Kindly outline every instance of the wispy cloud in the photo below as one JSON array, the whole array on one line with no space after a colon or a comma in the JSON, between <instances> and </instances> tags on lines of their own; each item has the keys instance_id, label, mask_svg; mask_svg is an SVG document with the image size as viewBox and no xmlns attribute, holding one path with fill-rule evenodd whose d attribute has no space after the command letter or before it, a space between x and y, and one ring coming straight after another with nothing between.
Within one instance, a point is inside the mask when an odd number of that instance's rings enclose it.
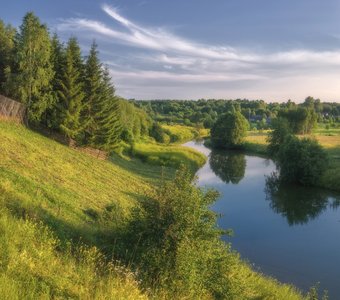
<instances>
[{"instance_id":1,"label":"wispy cloud","mask_svg":"<svg viewBox=\"0 0 340 300\"><path fill-rule=\"evenodd\" d=\"M114 79L124 86L125 90L129 90L126 82L138 87L142 81L145 86L153 87L167 81L173 86L176 82L180 85L186 84L218 83L221 90L223 82L230 90L231 82L244 82L243 86L239 84L234 86L241 87L250 87L252 91L263 89L270 83L277 88L279 82L290 87L298 82L303 85L302 77L306 83L311 82L315 85L315 75L311 80L310 72L315 72L327 78L335 72L329 70L340 67L340 51L314 51L307 49L293 49L289 51L266 53L224 46L205 44L199 43L179 36L161 27L148 27L142 26L121 15L117 9L105 4L100 8L115 22L109 25L95 20L80 18L73 18L64 20L57 26L60 31L75 31L90 32L108 38L108 43L117 43L134 50L130 56L126 52L125 61L115 62L107 62L112 66ZM316 90L320 91L322 89L319 85ZM324 85L328 80L322 80ZM266 95L266 90L262 93ZM310 90L305 91L309 94ZM333 87L333 95L335 91Z\"/></svg>"}]
</instances>

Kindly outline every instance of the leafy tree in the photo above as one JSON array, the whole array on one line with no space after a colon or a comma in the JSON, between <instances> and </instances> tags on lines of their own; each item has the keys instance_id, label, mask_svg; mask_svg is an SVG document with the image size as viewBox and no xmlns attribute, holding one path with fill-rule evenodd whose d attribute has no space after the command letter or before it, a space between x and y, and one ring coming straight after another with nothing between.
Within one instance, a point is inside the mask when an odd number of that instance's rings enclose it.
<instances>
[{"instance_id":1,"label":"leafy tree","mask_svg":"<svg viewBox=\"0 0 340 300\"><path fill-rule=\"evenodd\" d=\"M13 27L9 25L5 25L3 21L1 19L0 21L0 92L4 94L8 94L5 92L4 85L5 81L6 83L6 73L12 72L11 71L11 69L13 65L13 60L14 40L16 32L16 31Z\"/></svg>"},{"instance_id":2,"label":"leafy tree","mask_svg":"<svg viewBox=\"0 0 340 300\"><path fill-rule=\"evenodd\" d=\"M51 44L48 32L46 26L41 24L38 18L31 12L25 15L17 37L15 60L17 65L17 72L15 79L17 86L18 96L21 101L27 105L28 111L28 117L30 121L40 121L44 112L50 107L52 100L52 89L51 82L54 75L51 62Z\"/></svg>"},{"instance_id":3,"label":"leafy tree","mask_svg":"<svg viewBox=\"0 0 340 300\"><path fill-rule=\"evenodd\" d=\"M294 136L289 136L285 141L281 147L276 158L277 163L280 173L280 180L284 182L298 183L304 185L316 185L318 181L327 167L328 163L328 158L326 153L316 140L307 138L299 139Z\"/></svg>"},{"instance_id":4,"label":"leafy tree","mask_svg":"<svg viewBox=\"0 0 340 300\"><path fill-rule=\"evenodd\" d=\"M242 143L246 134L249 124L245 117L238 111L233 112L229 112L220 116L217 120L213 126L211 130L211 140L214 147L221 148L234 148L240 146Z\"/></svg>"},{"instance_id":5,"label":"leafy tree","mask_svg":"<svg viewBox=\"0 0 340 300\"><path fill-rule=\"evenodd\" d=\"M291 135L292 131L288 122L287 119L284 119L281 118L274 120L272 124L272 129L273 129L268 135L267 139L268 145L267 150L269 155L273 157L275 157L279 151L281 146L289 135Z\"/></svg>"},{"instance_id":6,"label":"leafy tree","mask_svg":"<svg viewBox=\"0 0 340 300\"><path fill-rule=\"evenodd\" d=\"M71 38L68 42L66 50L66 63L63 72L63 77L60 82L61 88L60 86L59 96L61 100L61 119L60 128L65 134L69 138L73 139L77 137L82 129L80 117L81 117L81 112L83 108L84 92L81 70L79 63L81 59L81 52L77 41L75 38Z\"/></svg>"},{"instance_id":7,"label":"leafy tree","mask_svg":"<svg viewBox=\"0 0 340 300\"><path fill-rule=\"evenodd\" d=\"M236 257L230 252L229 247L220 240L220 236L228 232L216 228L216 214L209 210L209 206L216 200L218 193L211 190L203 192L192 184L192 176L190 172L181 167L177 173L174 181L165 183L155 191L150 193L141 203L141 207L135 209L131 223L128 229L129 237L126 242L130 244L126 259L131 263L137 266L142 273L144 280L161 287L167 287L180 298L191 298L196 299L211 298L220 299L225 298L232 299L232 290L228 276L223 276L229 273L233 265L236 261Z\"/></svg>"}]
</instances>

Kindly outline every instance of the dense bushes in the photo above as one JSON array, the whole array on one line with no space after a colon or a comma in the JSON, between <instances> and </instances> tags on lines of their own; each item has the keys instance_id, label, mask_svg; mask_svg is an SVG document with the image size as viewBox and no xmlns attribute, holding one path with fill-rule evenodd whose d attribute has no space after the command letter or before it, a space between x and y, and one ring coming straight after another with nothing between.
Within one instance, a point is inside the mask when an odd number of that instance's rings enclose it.
<instances>
[{"instance_id":1,"label":"dense bushes","mask_svg":"<svg viewBox=\"0 0 340 300\"><path fill-rule=\"evenodd\" d=\"M236 111L237 112L229 112L220 116L217 120L213 126L211 130L211 141L214 147L219 148L232 148L239 147L242 143L246 135L246 132L248 128L249 124L245 118L240 112Z\"/></svg>"},{"instance_id":2,"label":"dense bushes","mask_svg":"<svg viewBox=\"0 0 340 300\"><path fill-rule=\"evenodd\" d=\"M269 133L267 140L269 144L268 145L267 150L269 154L275 161L280 172L279 178L283 182L297 183L305 185L316 185L327 167L328 163L328 158L326 153L319 143L315 139L305 138L300 139L292 134L291 135L292 130L287 120L285 119L279 119L273 124L274 130Z\"/></svg>"},{"instance_id":3,"label":"dense bushes","mask_svg":"<svg viewBox=\"0 0 340 300\"><path fill-rule=\"evenodd\" d=\"M280 171L280 177L282 181L286 182L299 183L305 185L316 185L321 176L326 169L328 160L325 152L316 140L306 138L300 139L290 135L281 146L276 157L277 164Z\"/></svg>"}]
</instances>

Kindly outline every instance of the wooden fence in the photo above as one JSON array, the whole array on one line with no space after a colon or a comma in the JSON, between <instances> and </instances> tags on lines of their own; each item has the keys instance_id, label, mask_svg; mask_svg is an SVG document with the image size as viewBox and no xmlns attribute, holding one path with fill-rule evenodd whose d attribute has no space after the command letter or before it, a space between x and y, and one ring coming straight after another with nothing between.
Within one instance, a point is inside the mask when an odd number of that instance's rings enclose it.
<instances>
[{"instance_id":1,"label":"wooden fence","mask_svg":"<svg viewBox=\"0 0 340 300\"><path fill-rule=\"evenodd\" d=\"M13 119L19 122L24 123L26 114L26 106L21 103L6 97L2 95L0 95L0 116L4 118Z\"/></svg>"}]
</instances>

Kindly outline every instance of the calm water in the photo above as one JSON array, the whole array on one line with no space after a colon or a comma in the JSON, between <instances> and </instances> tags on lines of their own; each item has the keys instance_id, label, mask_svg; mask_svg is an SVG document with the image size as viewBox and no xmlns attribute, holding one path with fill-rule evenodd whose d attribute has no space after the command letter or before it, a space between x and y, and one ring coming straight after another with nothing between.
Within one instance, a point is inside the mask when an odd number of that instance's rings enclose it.
<instances>
[{"instance_id":1,"label":"calm water","mask_svg":"<svg viewBox=\"0 0 340 300\"><path fill-rule=\"evenodd\" d=\"M305 188L293 186L279 186L274 178L270 176L275 170L275 164L270 160L234 152L212 152L202 144L194 142L190 142L185 145L196 149L209 156L209 160L197 173L199 186L205 186L214 188L219 191L221 195L218 201L211 208L222 215L218 222L220 227L233 229L235 236L226 238L241 255L263 273L271 275L283 282L291 283L305 291L317 282L321 282L320 287L329 291L330 299L340 299L340 208L340 194L335 194L329 191L312 188Z\"/></svg>"}]
</instances>

